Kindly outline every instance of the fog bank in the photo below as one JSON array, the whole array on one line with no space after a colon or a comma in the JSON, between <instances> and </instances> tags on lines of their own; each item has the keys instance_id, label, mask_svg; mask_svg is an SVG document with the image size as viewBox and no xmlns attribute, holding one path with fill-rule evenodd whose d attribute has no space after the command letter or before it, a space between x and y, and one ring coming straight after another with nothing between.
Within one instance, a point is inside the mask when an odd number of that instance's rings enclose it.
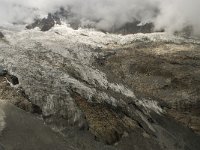
<instances>
[{"instance_id":1,"label":"fog bank","mask_svg":"<svg viewBox=\"0 0 200 150\"><path fill-rule=\"evenodd\" d=\"M58 10L62 7L70 11L73 15L71 19L76 19L80 21L83 25L92 24L97 28L109 31L114 27L119 28L124 25L131 22L138 20L142 22L142 24L150 22L153 22L155 26L155 29L164 29L169 32L179 31L188 26L193 27L194 34L200 34L200 19L198 18L200 2L199 0L190 0L192 1L184 0L123 0L70 0L50 0L52 1L44 0L0 0L0 25L3 26L10 24L17 23L30 23L36 17L43 17L49 12L54 12Z\"/></svg>"}]
</instances>

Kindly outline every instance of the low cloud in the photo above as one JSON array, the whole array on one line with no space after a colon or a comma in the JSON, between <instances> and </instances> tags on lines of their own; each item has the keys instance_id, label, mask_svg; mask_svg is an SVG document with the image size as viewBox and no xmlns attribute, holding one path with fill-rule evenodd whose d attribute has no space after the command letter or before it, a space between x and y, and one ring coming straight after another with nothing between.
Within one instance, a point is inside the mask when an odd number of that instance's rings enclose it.
<instances>
[{"instance_id":1,"label":"low cloud","mask_svg":"<svg viewBox=\"0 0 200 150\"><path fill-rule=\"evenodd\" d=\"M179 31L189 26L193 28L194 34L200 34L200 20L198 17L200 10L199 12L200 1L198 0L142 0L144 1L138 0L85 0L45 0L0 0L0 25L3 25L15 23L30 23L36 17L41 17L45 16L49 12L55 12L61 7L65 8L66 10L70 9L70 11L73 15L71 19L75 19L79 20L83 24L93 24L96 28L106 30L111 30L113 27L118 28L128 23L138 20L144 23L150 22L154 23L156 29L164 29L169 32Z\"/></svg>"}]
</instances>

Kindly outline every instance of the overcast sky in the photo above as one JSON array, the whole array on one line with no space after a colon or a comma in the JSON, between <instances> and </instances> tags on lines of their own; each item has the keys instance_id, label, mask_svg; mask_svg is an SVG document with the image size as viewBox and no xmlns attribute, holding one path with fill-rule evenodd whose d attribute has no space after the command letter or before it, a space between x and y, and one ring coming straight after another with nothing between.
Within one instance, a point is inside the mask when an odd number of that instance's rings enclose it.
<instances>
[{"instance_id":1,"label":"overcast sky","mask_svg":"<svg viewBox=\"0 0 200 150\"><path fill-rule=\"evenodd\" d=\"M37 16L44 16L49 12L53 12L57 10L62 6L62 7L66 8L70 7L72 12L83 22L91 22L94 20L99 20L95 27L108 30L114 26L119 27L123 25L136 19L140 20L144 23L149 22L153 22L157 29L163 28L170 32L181 29L187 26L193 26L195 33L200 33L200 20L199 16L200 12L200 0L0 0L0 25L4 25L12 23L16 23L20 22L29 23Z\"/></svg>"}]
</instances>

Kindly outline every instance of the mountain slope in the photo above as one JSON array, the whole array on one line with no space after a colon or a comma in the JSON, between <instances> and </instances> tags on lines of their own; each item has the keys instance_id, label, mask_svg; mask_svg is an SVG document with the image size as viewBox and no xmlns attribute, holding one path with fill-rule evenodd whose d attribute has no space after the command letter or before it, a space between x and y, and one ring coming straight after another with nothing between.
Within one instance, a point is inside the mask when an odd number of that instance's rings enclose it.
<instances>
[{"instance_id":1,"label":"mountain slope","mask_svg":"<svg viewBox=\"0 0 200 150\"><path fill-rule=\"evenodd\" d=\"M198 40L186 39L162 33L142 34L128 35L124 36L104 33L86 29L73 30L65 25L59 25L46 32L35 30L14 31L2 30L6 38L0 41L0 64L8 71L9 75L15 75L19 80L19 84L11 87L2 80L0 98L8 101L20 107L22 103L25 110L33 112L32 108L36 108L41 111L33 111L40 114L47 125L59 131L65 138L69 138L69 135L79 136L81 131L94 141L98 141L102 143L112 145L107 148L122 149L157 149L184 150L182 149L198 150L200 147L199 143L200 139L199 135L193 132L189 127L199 133L198 85L194 83L197 79L193 77L198 77L198 62L199 46L200 42ZM181 118L186 116L189 118L190 122ZM89 145L90 141L85 144L79 140L82 145ZM19 93L9 95L5 93ZM94 146L100 143L94 142ZM190 94L195 90L196 93ZM69 132L74 130L78 132ZM4 77L9 78L6 74Z\"/></svg>"}]
</instances>

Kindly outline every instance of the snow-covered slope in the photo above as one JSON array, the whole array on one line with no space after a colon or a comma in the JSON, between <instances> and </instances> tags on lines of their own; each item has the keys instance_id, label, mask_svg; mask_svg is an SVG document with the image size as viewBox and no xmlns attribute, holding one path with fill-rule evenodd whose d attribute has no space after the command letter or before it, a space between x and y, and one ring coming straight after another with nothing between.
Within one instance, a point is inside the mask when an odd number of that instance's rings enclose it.
<instances>
[{"instance_id":1,"label":"snow-covered slope","mask_svg":"<svg viewBox=\"0 0 200 150\"><path fill-rule=\"evenodd\" d=\"M173 39L163 33L149 34L140 34L124 36L108 34L87 29L74 30L64 25L62 26L58 26L47 32L43 32L35 30L29 30L12 32L4 30L4 33L6 37L6 41L1 41L1 51L3 55L0 56L0 63L7 68L10 72L18 77L20 81L20 85L25 89L27 94L34 99L38 96L30 96L37 93L32 91L33 85L29 85L35 83L30 81L29 77L26 79L25 77L30 74L38 76L42 79L44 70L48 75L49 78L51 75L54 81L59 83L52 85L60 87L60 81L65 82L64 86L71 86L79 90L80 93L85 95L89 101L95 95L99 96L101 101L105 101L114 106L118 106L121 101L109 96L105 92L99 93L95 88L97 87L103 90L111 89L113 91L136 100L136 98L133 91L121 84L116 84L108 81L106 74L95 68L92 64L94 59L109 49L114 51L120 48L126 47L130 44L136 41L154 41L156 40L181 42L185 40L173 37ZM86 84L81 82L69 74L73 73L83 81L88 83ZM157 107L153 107L154 111L161 112L161 109ZM47 102L52 100L50 94L47 98ZM45 106L46 110L53 106ZM36 104L38 100L33 100ZM138 101L138 105L143 104ZM91 85L89 88L87 84ZM42 100L39 96L38 99ZM68 69L72 69L69 72ZM38 73L34 72L38 70ZM42 96L42 94L36 94ZM49 82L47 77L47 82Z\"/></svg>"},{"instance_id":2,"label":"snow-covered slope","mask_svg":"<svg viewBox=\"0 0 200 150\"><path fill-rule=\"evenodd\" d=\"M64 25L53 27L49 32L42 32L36 29L30 30L14 31L2 29L5 38L0 40L0 65L7 69L9 73L19 78L19 85L12 87L16 90L23 89L23 92L31 103L38 106L42 111L42 117L47 124L62 132L69 126L74 126L83 129L87 129L98 138L109 144L117 142L122 137L133 130L138 129L146 135L151 136L156 136L158 128L152 124L153 117L152 114L162 115L166 112L160 107L155 99L149 99L146 97L136 96L134 89L120 80L117 81L108 77L109 72L111 72L112 68L105 70L101 69L101 62L120 51L121 53L125 49L129 49L140 43L171 43L179 45L183 43L190 45L199 45L200 41L173 36L165 33L140 34L128 35L125 36L121 35L109 34L95 31L91 29L84 29L74 30ZM160 49L154 50L158 54L167 52Z\"/></svg>"}]
</instances>

